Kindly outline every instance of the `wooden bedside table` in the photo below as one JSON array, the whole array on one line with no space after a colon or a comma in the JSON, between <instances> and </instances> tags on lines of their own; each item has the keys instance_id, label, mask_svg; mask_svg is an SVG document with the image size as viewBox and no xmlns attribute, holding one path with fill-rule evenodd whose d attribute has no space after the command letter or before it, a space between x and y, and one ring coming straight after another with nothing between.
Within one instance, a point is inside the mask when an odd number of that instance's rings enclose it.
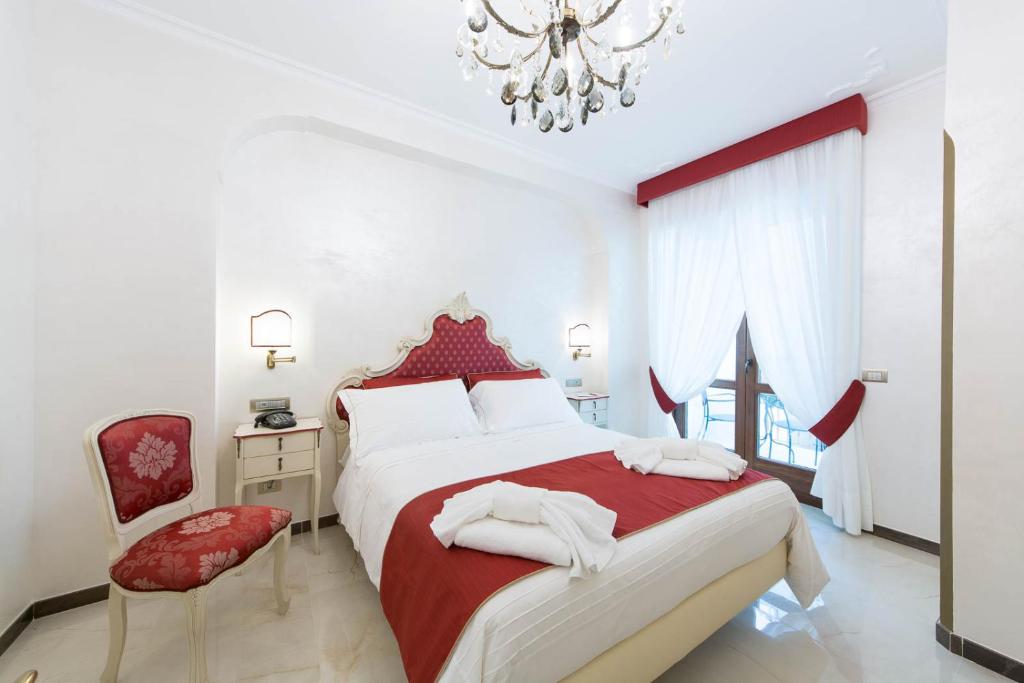
<instances>
[{"instance_id":1,"label":"wooden bedside table","mask_svg":"<svg viewBox=\"0 0 1024 683\"><path fill-rule=\"evenodd\" d=\"M578 393L566 396L572 406L579 414L582 420L588 424L607 429L607 411L609 395L602 393Z\"/></svg>"},{"instance_id":2,"label":"wooden bedside table","mask_svg":"<svg viewBox=\"0 0 1024 683\"><path fill-rule=\"evenodd\" d=\"M310 476L310 523L313 536L314 554L320 554L318 528L321 483L320 462L320 439L323 426L319 418L298 419L296 427L274 430L262 427L254 428L251 423L239 425L234 434L236 442L236 464L235 505L241 505L244 486L272 480L306 476Z\"/></svg>"}]
</instances>

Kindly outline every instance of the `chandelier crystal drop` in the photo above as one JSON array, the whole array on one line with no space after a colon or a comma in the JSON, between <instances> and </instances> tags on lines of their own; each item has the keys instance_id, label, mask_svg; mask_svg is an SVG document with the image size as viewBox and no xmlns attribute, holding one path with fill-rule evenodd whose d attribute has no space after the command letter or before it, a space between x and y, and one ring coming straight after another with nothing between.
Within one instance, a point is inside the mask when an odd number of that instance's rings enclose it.
<instances>
[{"instance_id":1,"label":"chandelier crystal drop","mask_svg":"<svg viewBox=\"0 0 1024 683\"><path fill-rule=\"evenodd\" d=\"M641 80L648 70L647 48L660 40L663 57L669 59L672 39L685 33L682 17L683 0L648 0L648 25L640 39L632 39L633 18L628 4L637 0L517 0L528 27L507 21L494 7L491 0L462 0L467 20L458 27L456 52L464 79L472 80L483 71L489 72L487 92L512 109L509 117L513 125L533 126L545 133L555 128L568 133L577 121L584 126L594 117L635 105ZM501 55L509 47L507 58Z\"/></svg>"}]
</instances>

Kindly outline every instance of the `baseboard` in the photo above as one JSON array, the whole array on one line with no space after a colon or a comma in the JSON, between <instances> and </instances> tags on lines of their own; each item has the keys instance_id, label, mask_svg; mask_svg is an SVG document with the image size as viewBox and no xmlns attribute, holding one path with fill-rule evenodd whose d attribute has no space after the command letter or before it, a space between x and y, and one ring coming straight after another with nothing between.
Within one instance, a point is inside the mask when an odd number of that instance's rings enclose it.
<instances>
[{"instance_id":1,"label":"baseboard","mask_svg":"<svg viewBox=\"0 0 1024 683\"><path fill-rule=\"evenodd\" d=\"M109 591L109 584L103 584L40 600L32 605L32 615L33 619L47 616L79 607L95 603L107 599Z\"/></svg>"},{"instance_id":2,"label":"baseboard","mask_svg":"<svg viewBox=\"0 0 1024 683\"><path fill-rule=\"evenodd\" d=\"M940 547L939 543L925 539L879 525L874 525L872 534L885 539L923 551L938 556L940 552Z\"/></svg>"},{"instance_id":3,"label":"baseboard","mask_svg":"<svg viewBox=\"0 0 1024 683\"><path fill-rule=\"evenodd\" d=\"M17 638L27 627L33 619L32 610L34 606L30 605L15 619L13 623L0 634L0 656L14 643Z\"/></svg>"},{"instance_id":4,"label":"baseboard","mask_svg":"<svg viewBox=\"0 0 1024 683\"><path fill-rule=\"evenodd\" d=\"M820 498L796 490L791 487L791 489L798 501L802 504L819 509L822 509L822 502Z\"/></svg>"},{"instance_id":5,"label":"baseboard","mask_svg":"<svg viewBox=\"0 0 1024 683\"><path fill-rule=\"evenodd\" d=\"M938 556L940 547L939 543L915 536L883 526L874 525L873 531L869 532L879 537ZM794 489L794 493L800 503L821 509L822 505L821 499L814 496L807 495Z\"/></svg>"},{"instance_id":6,"label":"baseboard","mask_svg":"<svg viewBox=\"0 0 1024 683\"><path fill-rule=\"evenodd\" d=\"M34 619L43 617L102 601L108 598L110 584L106 583L43 599L28 606L11 625L0 634L0 656L9 648ZM318 521L318 528L330 527L339 524L337 513L321 517ZM292 523L292 535L311 532L311 521L307 521Z\"/></svg>"},{"instance_id":7,"label":"baseboard","mask_svg":"<svg viewBox=\"0 0 1024 683\"><path fill-rule=\"evenodd\" d=\"M1024 663L997 652L954 633L945 627L941 622L936 621L936 639L939 644L952 653L962 657L1018 683L1024 683Z\"/></svg>"},{"instance_id":8,"label":"baseboard","mask_svg":"<svg viewBox=\"0 0 1024 683\"><path fill-rule=\"evenodd\" d=\"M312 527L310 519L293 523L291 527L293 535L310 532ZM339 524L339 517L336 512L335 514L320 517L318 523L318 528L321 529Z\"/></svg>"}]
</instances>

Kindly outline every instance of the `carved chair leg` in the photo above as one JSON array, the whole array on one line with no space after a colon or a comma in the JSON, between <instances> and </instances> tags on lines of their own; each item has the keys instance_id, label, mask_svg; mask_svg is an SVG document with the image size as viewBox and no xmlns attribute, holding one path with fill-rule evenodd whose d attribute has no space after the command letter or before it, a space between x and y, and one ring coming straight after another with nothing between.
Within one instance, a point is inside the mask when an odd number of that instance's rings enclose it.
<instances>
[{"instance_id":1,"label":"carved chair leg","mask_svg":"<svg viewBox=\"0 0 1024 683\"><path fill-rule=\"evenodd\" d=\"M290 528L287 528L284 534L280 536L275 544L274 555L274 578L275 594L280 615L286 614L289 608L290 600L287 596L286 585L286 564L291 535Z\"/></svg>"},{"instance_id":2,"label":"carved chair leg","mask_svg":"<svg viewBox=\"0 0 1024 683\"><path fill-rule=\"evenodd\" d=\"M108 656L105 668L101 676L101 683L116 683L125 643L127 623L126 601L125 597L112 583L109 590L108 604L109 626L109 643Z\"/></svg>"},{"instance_id":3,"label":"carved chair leg","mask_svg":"<svg viewBox=\"0 0 1024 683\"><path fill-rule=\"evenodd\" d=\"M183 596L186 612L186 632L188 643L188 651L189 683L207 683L206 648L206 627L207 587L205 586L186 592Z\"/></svg>"}]
</instances>

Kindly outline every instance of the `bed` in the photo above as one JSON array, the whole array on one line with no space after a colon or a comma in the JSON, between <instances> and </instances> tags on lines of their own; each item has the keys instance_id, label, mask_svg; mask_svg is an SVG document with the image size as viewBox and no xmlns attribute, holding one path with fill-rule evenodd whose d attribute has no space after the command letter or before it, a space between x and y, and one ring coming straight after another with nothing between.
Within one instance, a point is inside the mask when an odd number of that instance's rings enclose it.
<instances>
[{"instance_id":1,"label":"bed","mask_svg":"<svg viewBox=\"0 0 1024 683\"><path fill-rule=\"evenodd\" d=\"M768 479L620 539L615 556L605 570L583 581L568 581L565 568L552 567L529 574L494 593L473 612L435 678L440 681L653 680L778 581L785 578L802 604L808 604L828 580L795 497L784 483ZM364 368L345 375L328 396L329 420L337 435L342 472L333 496L340 518L362 558L371 581L380 589L386 546L399 513L417 497L450 484L611 450L629 436L580 423L535 426L503 433L402 445L386 449L361 462L346 462L348 422L336 392L359 385L368 378L532 369L538 365L516 359L507 340L494 337L489 317L470 306L464 294L427 319L424 336L401 341L397 360L379 369Z\"/></svg>"}]
</instances>

